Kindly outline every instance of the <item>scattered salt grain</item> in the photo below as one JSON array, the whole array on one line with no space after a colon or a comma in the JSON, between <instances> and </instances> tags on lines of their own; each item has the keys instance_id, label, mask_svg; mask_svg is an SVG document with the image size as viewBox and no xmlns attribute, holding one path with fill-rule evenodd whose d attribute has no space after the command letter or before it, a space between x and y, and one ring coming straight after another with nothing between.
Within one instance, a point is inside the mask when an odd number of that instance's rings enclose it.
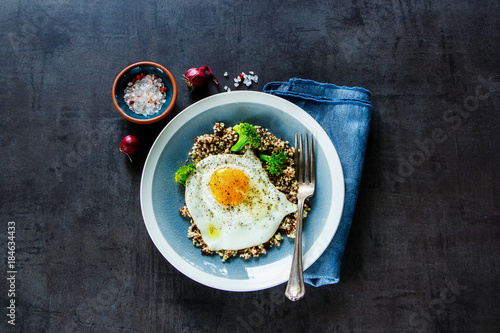
<instances>
[{"instance_id":1,"label":"scattered salt grain","mask_svg":"<svg viewBox=\"0 0 500 333\"><path fill-rule=\"evenodd\" d=\"M258 77L259 76L255 75L254 71L249 71L247 75L245 72L241 72L240 74L233 78L234 83L234 87L238 87L242 84L249 88L253 83L258 83ZM228 72L224 72L224 77L228 76Z\"/></svg>"},{"instance_id":2,"label":"scattered salt grain","mask_svg":"<svg viewBox=\"0 0 500 333\"><path fill-rule=\"evenodd\" d=\"M166 101L166 89L161 79L154 76L154 75L149 74L147 75L140 75L135 82L129 82L127 87L124 92L124 99L130 110L138 114L146 116L152 115L158 112Z\"/></svg>"}]
</instances>

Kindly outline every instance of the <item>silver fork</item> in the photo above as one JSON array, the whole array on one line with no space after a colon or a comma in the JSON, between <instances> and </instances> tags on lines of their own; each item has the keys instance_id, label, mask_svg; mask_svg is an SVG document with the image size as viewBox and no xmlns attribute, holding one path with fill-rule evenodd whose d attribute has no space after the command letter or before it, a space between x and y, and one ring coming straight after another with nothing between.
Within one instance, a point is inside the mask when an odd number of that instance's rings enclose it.
<instances>
[{"instance_id":1,"label":"silver fork","mask_svg":"<svg viewBox=\"0 0 500 333\"><path fill-rule=\"evenodd\" d=\"M298 141L298 135L295 133L295 156L294 154L296 177L298 182L297 203L298 207L296 227L296 234L293 259L289 279L285 294L292 302L298 300L304 296L305 290L303 276L302 253L302 231L303 209L305 200L313 195L315 190L315 162L313 138L311 134L311 143L309 149L309 142L307 133L305 136L305 151L303 150L302 141L302 134L300 134L300 141Z\"/></svg>"}]
</instances>

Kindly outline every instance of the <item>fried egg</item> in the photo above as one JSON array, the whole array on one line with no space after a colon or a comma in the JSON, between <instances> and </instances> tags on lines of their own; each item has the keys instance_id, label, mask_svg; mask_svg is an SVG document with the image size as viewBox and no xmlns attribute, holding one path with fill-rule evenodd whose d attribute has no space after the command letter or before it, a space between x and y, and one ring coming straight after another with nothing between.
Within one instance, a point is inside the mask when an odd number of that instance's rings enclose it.
<instances>
[{"instance_id":1,"label":"fried egg","mask_svg":"<svg viewBox=\"0 0 500 333\"><path fill-rule=\"evenodd\" d=\"M243 155L230 154L212 155L205 158L196 164L196 170L187 178L185 190L185 201L190 214L201 233L204 241L210 250L237 250L259 245L269 240L276 232L281 222L285 216L297 210L297 206L286 199L285 194L279 191L271 182L259 159L251 150L247 150Z\"/></svg>"}]
</instances>

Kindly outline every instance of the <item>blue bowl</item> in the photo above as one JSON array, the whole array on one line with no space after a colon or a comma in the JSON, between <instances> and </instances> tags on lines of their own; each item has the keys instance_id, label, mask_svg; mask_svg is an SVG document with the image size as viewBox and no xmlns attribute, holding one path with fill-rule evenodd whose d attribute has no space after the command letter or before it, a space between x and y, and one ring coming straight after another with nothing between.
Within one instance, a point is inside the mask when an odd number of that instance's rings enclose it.
<instances>
[{"instance_id":1,"label":"blue bowl","mask_svg":"<svg viewBox=\"0 0 500 333\"><path fill-rule=\"evenodd\" d=\"M179 210L185 203L184 187L174 181L175 172L185 163L196 136L213 132L214 122L223 121L226 126L233 126L241 122L247 122L265 127L278 137L292 142L295 133L309 133L314 137L316 164L316 174L318 181L316 191L310 202L311 210L304 221L303 238L303 264L305 270L320 256L330 243L337 229L341 217L344 200L344 179L341 164L334 146L325 131L311 116L294 104L282 98L269 94L251 91L236 91L216 94L191 105L169 122L157 138L150 151L144 167L141 182L141 207L145 224L151 239L162 254L172 265L185 275L202 284L218 289L232 291L252 291L264 289L286 282L289 275L294 245L294 241L285 236L281 246L272 248L263 256L246 260L235 257L223 263L218 255L203 255L187 236L189 221L180 215Z\"/></svg>"},{"instance_id":2,"label":"blue bowl","mask_svg":"<svg viewBox=\"0 0 500 333\"><path fill-rule=\"evenodd\" d=\"M162 119L168 115L174 107L177 97L177 86L173 76L166 68L158 64L151 62L138 62L127 67L117 76L114 82L112 90L112 95L113 103L118 112L126 119L132 122L140 124L148 124L156 122ZM128 83L132 81L136 76L142 74L152 74L162 79L164 85L167 89L166 94L166 100L161 109L156 113L154 115L146 116L138 114L130 110L124 99L124 92L127 87Z\"/></svg>"}]
</instances>

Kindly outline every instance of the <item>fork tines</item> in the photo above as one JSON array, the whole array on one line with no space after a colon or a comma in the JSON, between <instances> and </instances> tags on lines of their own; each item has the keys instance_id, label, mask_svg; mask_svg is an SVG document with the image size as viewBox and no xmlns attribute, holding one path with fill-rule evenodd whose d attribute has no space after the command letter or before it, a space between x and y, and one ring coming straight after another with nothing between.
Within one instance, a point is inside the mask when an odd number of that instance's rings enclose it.
<instances>
[{"instance_id":1,"label":"fork tines","mask_svg":"<svg viewBox=\"0 0 500 333\"><path fill-rule=\"evenodd\" d=\"M295 162L296 178L299 183L304 183L306 184L315 182L315 167L314 148L314 144L312 134L311 137L311 141L309 146L309 138L308 134L305 134L305 152L303 146L303 138L301 133L299 142L299 135L295 133L295 153L294 158Z\"/></svg>"}]
</instances>

